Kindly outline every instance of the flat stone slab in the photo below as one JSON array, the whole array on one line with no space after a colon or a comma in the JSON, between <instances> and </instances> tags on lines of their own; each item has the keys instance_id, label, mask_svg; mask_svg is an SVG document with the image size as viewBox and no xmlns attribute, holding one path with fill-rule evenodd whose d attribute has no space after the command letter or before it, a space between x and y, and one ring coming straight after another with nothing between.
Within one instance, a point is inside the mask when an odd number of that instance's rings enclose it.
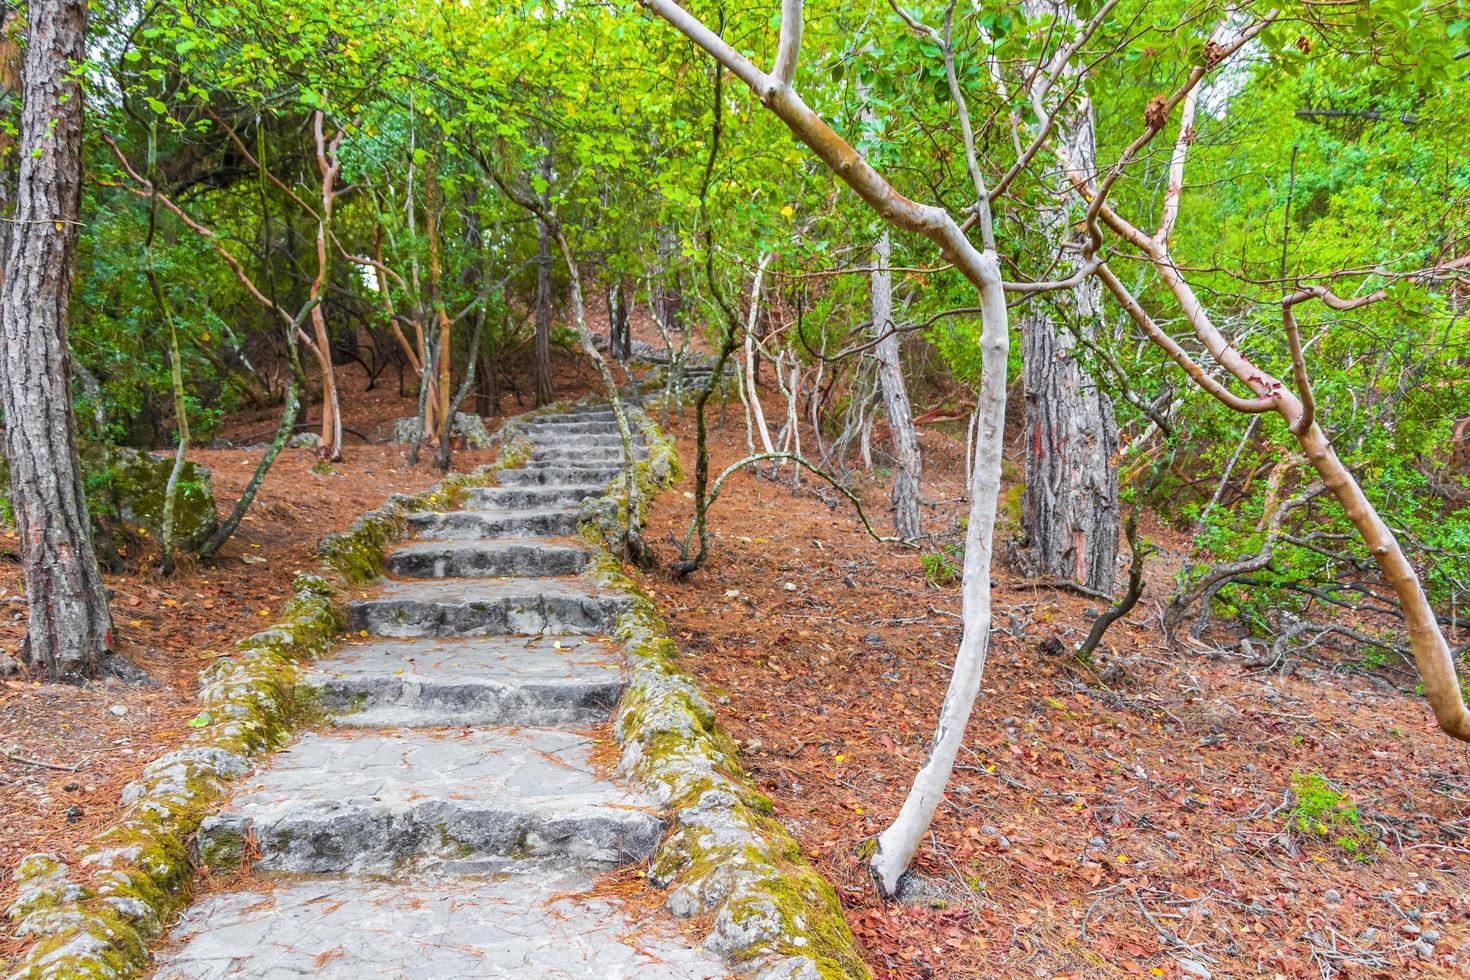
<instances>
[{"instance_id":1,"label":"flat stone slab","mask_svg":"<svg viewBox=\"0 0 1470 980\"><path fill-rule=\"evenodd\" d=\"M314 663L303 679L326 709L339 713L333 720L339 725L370 727L514 724L519 725L591 724L609 719L624 689L619 647L607 641L578 635L557 636L347 640L331 657Z\"/></svg>"},{"instance_id":2,"label":"flat stone slab","mask_svg":"<svg viewBox=\"0 0 1470 980\"><path fill-rule=\"evenodd\" d=\"M610 419L604 420L578 421L574 420L557 420L529 422L526 427L528 432L535 438L542 438L549 434L609 434L616 438L618 431L615 420Z\"/></svg>"},{"instance_id":3,"label":"flat stone slab","mask_svg":"<svg viewBox=\"0 0 1470 980\"><path fill-rule=\"evenodd\" d=\"M563 507L578 504L587 499L603 496L605 486L598 484L575 485L563 486L487 487L474 488L466 491L464 500L467 506L475 509L524 508L534 509Z\"/></svg>"},{"instance_id":4,"label":"flat stone slab","mask_svg":"<svg viewBox=\"0 0 1470 980\"><path fill-rule=\"evenodd\" d=\"M686 943L665 926L633 921L614 900L590 895L591 878L566 869L538 869L533 873L510 873L489 878L417 881L412 885L353 880L291 881L266 890L209 894L185 914L171 934L174 946L159 953L156 980L285 980L311 976L328 980L467 980L471 978L563 978L570 980L715 980L729 976L718 958Z\"/></svg>"},{"instance_id":5,"label":"flat stone slab","mask_svg":"<svg viewBox=\"0 0 1470 980\"><path fill-rule=\"evenodd\" d=\"M511 579L421 579L383 582L376 597L348 602L347 615L349 630L385 637L454 636L556 632L607 632L615 615L627 606L628 598L600 593L582 578Z\"/></svg>"},{"instance_id":6,"label":"flat stone slab","mask_svg":"<svg viewBox=\"0 0 1470 980\"><path fill-rule=\"evenodd\" d=\"M531 467L498 471L497 482L503 486L548 485L570 485L605 484L622 473L621 467L593 468Z\"/></svg>"},{"instance_id":7,"label":"flat stone slab","mask_svg":"<svg viewBox=\"0 0 1470 980\"><path fill-rule=\"evenodd\" d=\"M450 871L502 870L508 861L551 857L605 868L647 859L665 827L649 800L598 775L591 762L592 737L576 731L543 728L308 732L270 759L265 768L244 780L218 815L205 819L198 836L199 852L212 864L238 863L240 843L253 836L261 870L301 873L384 873L414 867L439 867Z\"/></svg>"},{"instance_id":8,"label":"flat stone slab","mask_svg":"<svg viewBox=\"0 0 1470 980\"><path fill-rule=\"evenodd\" d=\"M474 538L547 535L564 536L575 533L578 511L573 508L524 510L459 510L444 512L419 512L408 515L408 524L420 538L446 540Z\"/></svg>"},{"instance_id":9,"label":"flat stone slab","mask_svg":"<svg viewBox=\"0 0 1470 980\"><path fill-rule=\"evenodd\" d=\"M622 445L620 435L616 430L608 432L567 432L559 431L560 427L545 427L539 430L532 430L533 439L543 448L568 448L577 447L621 449ZM635 445L642 445L641 434L634 432Z\"/></svg>"},{"instance_id":10,"label":"flat stone slab","mask_svg":"<svg viewBox=\"0 0 1470 980\"><path fill-rule=\"evenodd\" d=\"M544 465L589 466L604 467L621 465L624 457L620 446L595 447L570 447L549 446L535 449L530 463ZM641 447L635 447L634 454L635 458L642 459L647 457L648 451Z\"/></svg>"},{"instance_id":11,"label":"flat stone slab","mask_svg":"<svg viewBox=\"0 0 1470 980\"><path fill-rule=\"evenodd\" d=\"M560 541L537 538L508 537L485 540L454 542L430 540L415 542L398 548L387 556L386 569L394 576L421 578L511 576L562 576L578 574L585 566L591 553L583 546L573 540Z\"/></svg>"}]
</instances>

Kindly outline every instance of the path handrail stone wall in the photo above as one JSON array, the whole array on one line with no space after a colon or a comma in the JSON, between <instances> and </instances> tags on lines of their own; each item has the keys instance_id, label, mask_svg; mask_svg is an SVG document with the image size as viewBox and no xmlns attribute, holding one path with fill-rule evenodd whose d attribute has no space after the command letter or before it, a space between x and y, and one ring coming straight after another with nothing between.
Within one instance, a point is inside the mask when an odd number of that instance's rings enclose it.
<instances>
[{"instance_id":1,"label":"path handrail stone wall","mask_svg":"<svg viewBox=\"0 0 1470 980\"><path fill-rule=\"evenodd\" d=\"M669 810L674 825L653 857L649 879L668 891L666 907L678 917L713 917L705 946L754 971L761 980L859 980L870 977L831 885L810 866L794 837L772 815L773 806L740 767L735 742L719 727L714 711L680 661L679 651L654 603L625 572L611 551L621 536L621 517L626 509L621 480L613 483L608 497L584 504L579 536L598 551L588 571L599 588L628 595L630 607L617 618L612 636L622 647L630 680L614 723L621 748L620 767ZM641 526L656 492L671 487L681 478L676 447L645 412L631 412L651 451L636 467Z\"/></svg>"}]
</instances>

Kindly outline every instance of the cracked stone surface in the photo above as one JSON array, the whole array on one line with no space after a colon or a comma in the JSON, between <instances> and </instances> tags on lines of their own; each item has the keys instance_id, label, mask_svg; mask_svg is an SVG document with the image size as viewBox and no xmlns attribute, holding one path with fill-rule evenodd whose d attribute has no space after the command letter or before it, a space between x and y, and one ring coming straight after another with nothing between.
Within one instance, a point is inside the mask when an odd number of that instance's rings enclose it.
<instances>
[{"instance_id":1,"label":"cracked stone surface","mask_svg":"<svg viewBox=\"0 0 1470 980\"><path fill-rule=\"evenodd\" d=\"M348 713L337 716L337 724L370 727L509 724L524 725L583 724L608 720L624 688L619 650L614 644L584 636L530 637L421 638L393 640L355 640L344 645L331 657L315 664L304 677L326 709Z\"/></svg>"},{"instance_id":2,"label":"cracked stone surface","mask_svg":"<svg viewBox=\"0 0 1470 980\"><path fill-rule=\"evenodd\" d=\"M266 891L212 895L186 913L175 932L177 947L161 954L157 980L283 980L308 976L333 980L469 980L473 978L567 978L571 980L716 980L730 975L717 957L692 947L671 931L633 922L613 901L586 894L592 880L575 870L542 868L532 873L509 873L485 879L423 880L411 884L349 880L294 881Z\"/></svg>"},{"instance_id":3,"label":"cracked stone surface","mask_svg":"<svg viewBox=\"0 0 1470 980\"><path fill-rule=\"evenodd\" d=\"M502 471L496 475L501 486L547 485L576 483L581 484L604 484L621 474L621 469L616 466L594 468L544 467L531 466L523 469Z\"/></svg>"},{"instance_id":4,"label":"cracked stone surface","mask_svg":"<svg viewBox=\"0 0 1470 980\"><path fill-rule=\"evenodd\" d=\"M632 920L611 897L595 895L595 875L650 857L667 825L654 800L611 779L593 761L598 739L611 733L580 727L608 722L626 687L620 647L602 636L629 601L578 576L591 554L573 535L582 506L621 473L622 449L610 410L582 410L527 420L534 456L522 469L500 471L499 486L469 490L461 510L408 515L416 538L384 557L390 578L347 604L349 638L331 656L310 666L300 682L302 694L327 710L331 729L307 732L239 782L221 812L205 820L197 837L199 857L224 871L248 855L271 882L205 896L179 921L155 975L166 980L272 980L303 977L447 980L484 977L710 980L730 975L719 957L661 925Z\"/></svg>"},{"instance_id":5,"label":"cracked stone surface","mask_svg":"<svg viewBox=\"0 0 1470 980\"><path fill-rule=\"evenodd\" d=\"M395 576L426 578L500 576L563 576L576 574L584 568L589 556L588 548L570 539L564 541L539 538L513 537L452 542L418 541L399 548L387 557L387 569Z\"/></svg>"},{"instance_id":6,"label":"cracked stone surface","mask_svg":"<svg viewBox=\"0 0 1470 980\"><path fill-rule=\"evenodd\" d=\"M207 819L199 833L205 853L223 836L253 834L260 853L259 869L304 873L386 872L414 862L465 867L490 858L565 857L607 866L641 860L651 852L665 825L647 799L596 774L590 760L591 738L574 730L528 729L389 730L366 737L351 732L307 733L275 756L268 768L243 781L221 814Z\"/></svg>"},{"instance_id":7,"label":"cracked stone surface","mask_svg":"<svg viewBox=\"0 0 1470 980\"><path fill-rule=\"evenodd\" d=\"M548 629L555 631L603 631L626 602L622 598L599 594L591 584L578 579L538 578L534 579L426 579L384 582L377 597L350 602L347 609L349 630L391 637L538 633Z\"/></svg>"},{"instance_id":8,"label":"cracked stone surface","mask_svg":"<svg viewBox=\"0 0 1470 980\"><path fill-rule=\"evenodd\" d=\"M424 513L408 515L409 523L420 539L460 540L507 536L567 536L575 533L577 512L575 508L530 510L460 510L443 513Z\"/></svg>"},{"instance_id":9,"label":"cracked stone surface","mask_svg":"<svg viewBox=\"0 0 1470 980\"><path fill-rule=\"evenodd\" d=\"M547 508L577 504L589 498L602 496L604 486L591 484L561 485L517 487L484 487L467 490L465 496L466 504L472 508L492 509L497 507L516 508Z\"/></svg>"}]
</instances>

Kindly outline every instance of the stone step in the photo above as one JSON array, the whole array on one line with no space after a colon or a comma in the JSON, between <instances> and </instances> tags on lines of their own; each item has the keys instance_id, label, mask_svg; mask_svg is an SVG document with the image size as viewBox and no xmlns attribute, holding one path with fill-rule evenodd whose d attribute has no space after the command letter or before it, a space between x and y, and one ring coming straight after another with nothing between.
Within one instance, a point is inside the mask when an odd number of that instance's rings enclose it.
<instances>
[{"instance_id":1,"label":"stone step","mask_svg":"<svg viewBox=\"0 0 1470 980\"><path fill-rule=\"evenodd\" d=\"M529 422L526 427L530 435L606 435L618 437L619 433L615 421L609 420L573 421L555 421Z\"/></svg>"},{"instance_id":2,"label":"stone step","mask_svg":"<svg viewBox=\"0 0 1470 980\"><path fill-rule=\"evenodd\" d=\"M418 537L423 539L458 540L497 537L566 536L575 533L578 513L575 508L527 510L459 510L444 512L421 512L408 515L407 522Z\"/></svg>"},{"instance_id":3,"label":"stone step","mask_svg":"<svg viewBox=\"0 0 1470 980\"><path fill-rule=\"evenodd\" d=\"M612 867L647 859L665 827L648 800L597 775L591 758L593 737L574 731L544 728L308 732L273 757L265 767L243 781L218 815L205 819L198 834L199 853L213 866L238 865L245 841L253 840L259 870L302 874L381 873L429 868L453 872L494 871L522 859L570 859L589 866Z\"/></svg>"},{"instance_id":4,"label":"stone step","mask_svg":"<svg viewBox=\"0 0 1470 980\"><path fill-rule=\"evenodd\" d=\"M347 641L331 657L314 663L301 681L341 727L427 727L457 725L559 725L596 723L608 720L624 689L619 648L606 640L570 635L558 638L501 636Z\"/></svg>"},{"instance_id":5,"label":"stone step","mask_svg":"<svg viewBox=\"0 0 1470 980\"><path fill-rule=\"evenodd\" d=\"M527 462L523 469L549 469L567 470L572 472L583 471L600 471L610 469L620 469L622 462L620 453L615 457L607 457L600 459L585 459L579 456L575 457L548 459L540 459L534 458Z\"/></svg>"},{"instance_id":6,"label":"stone step","mask_svg":"<svg viewBox=\"0 0 1470 980\"><path fill-rule=\"evenodd\" d=\"M501 486L554 485L572 485L605 484L621 474L621 467L609 467L598 469L585 468L536 466L521 469L500 471L496 476Z\"/></svg>"},{"instance_id":7,"label":"stone step","mask_svg":"<svg viewBox=\"0 0 1470 980\"><path fill-rule=\"evenodd\" d=\"M584 485L508 487L484 487L465 491L464 504L471 509L519 508L543 509L578 504L585 500L602 496L604 492L603 485L588 484Z\"/></svg>"},{"instance_id":8,"label":"stone step","mask_svg":"<svg viewBox=\"0 0 1470 980\"><path fill-rule=\"evenodd\" d=\"M485 540L450 542L429 540L416 542L400 547L388 555L386 565L388 573L398 577L417 578L528 576L561 576L577 574L585 567L589 556L587 549L573 542L550 541L534 537L508 537Z\"/></svg>"},{"instance_id":9,"label":"stone step","mask_svg":"<svg viewBox=\"0 0 1470 980\"><path fill-rule=\"evenodd\" d=\"M420 879L411 884L357 879L299 879L208 895L182 916L167 947L159 952L156 980L284 980L303 976L323 980L492 978L594 980L712 980L728 976L728 970L713 954L692 946L666 925L635 921L614 899L593 892L593 880L584 872L562 867L525 867L491 877Z\"/></svg>"},{"instance_id":10,"label":"stone step","mask_svg":"<svg viewBox=\"0 0 1470 980\"><path fill-rule=\"evenodd\" d=\"M616 417L611 408L587 408L548 414L533 417L526 420L528 424L552 424L576 422L616 422Z\"/></svg>"},{"instance_id":11,"label":"stone step","mask_svg":"<svg viewBox=\"0 0 1470 980\"><path fill-rule=\"evenodd\" d=\"M619 467L623 464L624 456L621 447L610 447L606 449L575 448L570 450L558 448L537 449L533 453L528 465L533 468L539 466L552 466L572 468L581 467L600 468ZM635 459L647 458L647 450L635 449Z\"/></svg>"},{"instance_id":12,"label":"stone step","mask_svg":"<svg viewBox=\"0 0 1470 980\"><path fill-rule=\"evenodd\" d=\"M451 636L556 632L608 632L615 616L627 606L628 599L599 593L581 578L546 578L542 579L423 579L383 582L376 597L349 601L346 614L350 631L385 637Z\"/></svg>"},{"instance_id":13,"label":"stone step","mask_svg":"<svg viewBox=\"0 0 1470 980\"><path fill-rule=\"evenodd\" d=\"M621 437L616 431L606 432L576 432L568 433L550 430L533 433L535 440L542 445L599 448L606 447L621 448ZM634 444L642 444L643 440L639 434L634 432Z\"/></svg>"}]
</instances>

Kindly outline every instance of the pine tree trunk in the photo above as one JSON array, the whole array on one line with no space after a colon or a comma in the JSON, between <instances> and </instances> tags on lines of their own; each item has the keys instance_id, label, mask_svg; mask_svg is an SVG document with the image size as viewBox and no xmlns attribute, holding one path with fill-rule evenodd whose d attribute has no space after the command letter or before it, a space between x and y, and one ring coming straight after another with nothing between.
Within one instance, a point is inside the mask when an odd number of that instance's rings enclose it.
<instances>
[{"instance_id":1,"label":"pine tree trunk","mask_svg":"<svg viewBox=\"0 0 1470 980\"><path fill-rule=\"evenodd\" d=\"M1023 497L1025 541L1035 571L1042 576L1069 579L1101 592L1112 592L1119 531L1118 485L1113 459L1117 446L1117 427L1110 398L1083 372L1077 362L1074 336L1039 306L1021 322L1026 429L1025 491ZM1075 308L1062 314L1078 316L1089 333L1100 306L1096 282L1088 281L1077 290Z\"/></svg>"},{"instance_id":2,"label":"pine tree trunk","mask_svg":"<svg viewBox=\"0 0 1470 980\"><path fill-rule=\"evenodd\" d=\"M1118 436L1112 401L1079 366L1076 337L1058 317L1069 316L1085 337L1092 337L1101 317L1101 285L1091 277L1053 307L1037 303L1021 321L1026 437L1025 489L1023 495L1024 543L1033 572L1042 576L1071 580L1106 594L1113 590L1120 526L1117 478L1114 462ZM1090 169L1096 153L1090 112L1065 119L1067 141L1074 160L1084 160ZM1060 252L1071 232L1065 206L1042 209L1042 224L1054 248Z\"/></svg>"},{"instance_id":3,"label":"pine tree trunk","mask_svg":"<svg viewBox=\"0 0 1470 980\"><path fill-rule=\"evenodd\" d=\"M921 533L920 494L922 467L920 448L901 366L899 336L893 331L890 259L891 247L889 234L885 231L875 247L876 266L871 275L871 308L874 334L878 339L874 351L879 367L879 374L885 409L893 439L896 467L892 496L896 532L902 538L915 538Z\"/></svg>"},{"instance_id":4,"label":"pine tree trunk","mask_svg":"<svg viewBox=\"0 0 1470 980\"><path fill-rule=\"evenodd\" d=\"M537 274L535 305L535 366L534 377L535 399L537 405L544 405L554 400L550 358L551 290L551 236L545 222L538 220Z\"/></svg>"},{"instance_id":5,"label":"pine tree trunk","mask_svg":"<svg viewBox=\"0 0 1470 980\"><path fill-rule=\"evenodd\" d=\"M83 91L69 76L85 58L86 0L31 0L26 52L15 220L8 245L0 332L3 336L3 393L13 501L30 612L23 657L52 680L77 681L97 676L111 645L111 624L105 591L95 557L77 457L67 349L68 311L77 237L82 171Z\"/></svg>"}]
</instances>

